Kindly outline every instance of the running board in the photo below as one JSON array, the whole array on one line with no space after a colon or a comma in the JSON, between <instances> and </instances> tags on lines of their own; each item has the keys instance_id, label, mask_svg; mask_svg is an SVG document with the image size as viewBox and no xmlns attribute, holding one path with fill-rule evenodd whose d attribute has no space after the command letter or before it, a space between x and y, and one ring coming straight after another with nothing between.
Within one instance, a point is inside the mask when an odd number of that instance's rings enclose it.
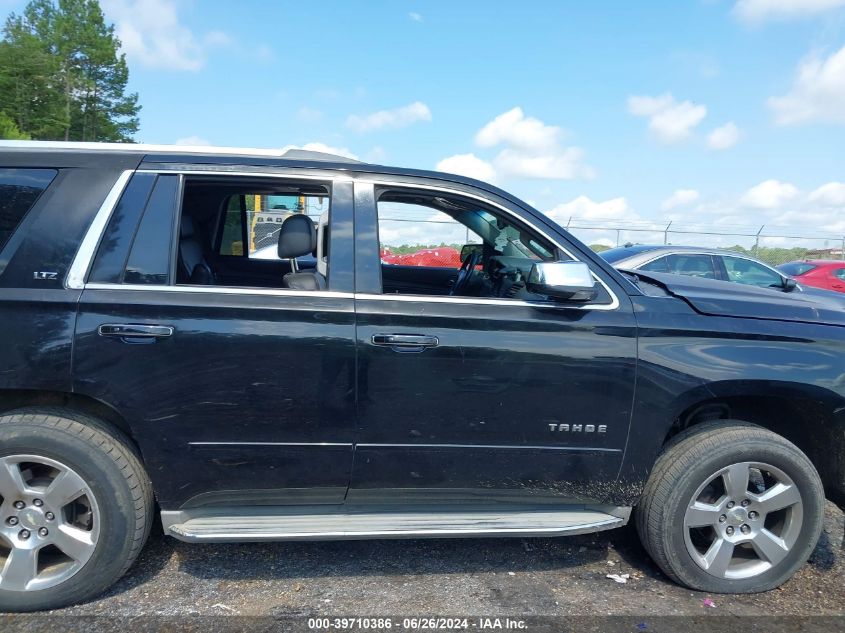
<instances>
[{"instance_id":1,"label":"running board","mask_svg":"<svg viewBox=\"0 0 845 633\"><path fill-rule=\"evenodd\" d=\"M309 541L396 538L436 538L528 536L558 536L594 532L622 526L627 523L631 508L617 508L587 509L582 507L576 509L502 510L440 511L368 512L340 511L300 513L295 514L288 509L272 512L265 508L251 512L229 508L229 512L215 511L208 508L178 511L162 511L162 517L165 533L187 542Z\"/></svg>"}]
</instances>

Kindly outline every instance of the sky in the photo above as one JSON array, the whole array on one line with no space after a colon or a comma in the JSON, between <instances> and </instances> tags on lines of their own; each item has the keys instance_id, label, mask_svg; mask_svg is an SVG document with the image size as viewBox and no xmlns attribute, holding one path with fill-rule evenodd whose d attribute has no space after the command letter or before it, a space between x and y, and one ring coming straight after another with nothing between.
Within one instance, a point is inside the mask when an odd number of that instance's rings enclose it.
<instances>
[{"instance_id":1,"label":"sky","mask_svg":"<svg viewBox=\"0 0 845 633\"><path fill-rule=\"evenodd\" d=\"M379 163L460 173L494 182L566 225L641 227L662 225L742 232L764 231L780 235L845 237L845 0L598 0L592 1L402 0L330 1L246 0L100 0L108 20L114 22L130 67L130 89L141 94L141 142L280 148L292 145L332 151ZM20 9L20 0L0 0L2 10Z\"/></svg>"}]
</instances>

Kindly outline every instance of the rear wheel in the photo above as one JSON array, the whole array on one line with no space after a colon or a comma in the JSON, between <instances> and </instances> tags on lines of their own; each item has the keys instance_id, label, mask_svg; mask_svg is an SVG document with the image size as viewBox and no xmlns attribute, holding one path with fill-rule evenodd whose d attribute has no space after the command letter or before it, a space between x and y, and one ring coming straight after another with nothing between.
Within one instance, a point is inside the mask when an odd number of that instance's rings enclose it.
<instances>
[{"instance_id":1,"label":"rear wheel","mask_svg":"<svg viewBox=\"0 0 845 633\"><path fill-rule=\"evenodd\" d=\"M758 427L738 422L719 422L696 427L676 439L659 458L635 513L638 532L647 551L666 574L681 584L703 591L725 593L749 593L769 590L785 582L808 558L818 539L822 527L824 506L823 488L815 468L798 448L780 436Z\"/></svg>"},{"instance_id":2,"label":"rear wheel","mask_svg":"<svg viewBox=\"0 0 845 633\"><path fill-rule=\"evenodd\" d=\"M124 437L98 420L77 413L58 410L23 410L0 416L0 611L28 611L60 607L95 596L107 588L129 568L146 540L152 520L152 491L141 464Z\"/></svg>"}]
</instances>

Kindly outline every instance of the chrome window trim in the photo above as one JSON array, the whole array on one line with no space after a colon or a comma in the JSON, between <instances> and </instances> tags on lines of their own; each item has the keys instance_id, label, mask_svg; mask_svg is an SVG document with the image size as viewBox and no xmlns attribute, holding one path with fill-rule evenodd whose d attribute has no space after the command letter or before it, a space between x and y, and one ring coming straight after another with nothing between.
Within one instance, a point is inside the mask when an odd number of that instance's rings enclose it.
<instances>
[{"instance_id":1,"label":"chrome window trim","mask_svg":"<svg viewBox=\"0 0 845 633\"><path fill-rule=\"evenodd\" d=\"M369 300L468 304L473 305L502 305L544 308L609 311L618 309L621 301L608 285L592 270L593 276L612 298L609 304L570 305L563 302L535 302L496 298L481 298L448 296L373 294L347 293L327 291L299 291L283 289L243 288L219 286L182 286L88 283L85 280L100 241L117 203L133 173L142 173L190 176L219 175L229 177L249 177L312 180L331 183L353 181L365 184L449 192L454 195L471 198L492 206L531 228L562 251L574 261L581 261L569 250L528 219L517 216L510 210L484 196L447 186L421 184L374 178L352 179L349 175L303 174L301 168L280 168L271 173L264 171L223 171L212 169L177 169L173 170L149 169L127 170L121 174L99 210L86 235L68 274L66 284L68 288L78 289L117 290L138 290L174 292L191 292L242 295L288 296L330 298L349 298Z\"/></svg>"},{"instance_id":2,"label":"chrome window trim","mask_svg":"<svg viewBox=\"0 0 845 633\"><path fill-rule=\"evenodd\" d=\"M85 283L85 289L96 290L117 290L140 291L173 292L208 294L248 295L309 297L326 298L354 298L353 293L326 291L307 291L284 289L227 287L219 286L199 286L177 285L98 283Z\"/></svg>"},{"instance_id":3,"label":"chrome window trim","mask_svg":"<svg viewBox=\"0 0 845 633\"><path fill-rule=\"evenodd\" d=\"M574 261L582 261L550 235L528 219L516 215L506 207L491 200L487 197L444 185L430 185L404 182L386 179L373 178L369 176L365 178L356 179L356 183L378 186L397 187L408 189L418 189L434 191L445 191L457 196L471 198L494 207L535 231L562 251ZM548 304L536 302L514 302L504 299L475 300L471 303L481 302L485 304L490 300L494 304L505 303L511 305L527 305L540 307L553 305L570 309L589 310L615 310L621 305L618 297L599 275L591 269L592 275L596 280L607 292L611 299L611 303L607 304L584 305ZM449 301L465 299L460 297L437 297ZM403 295L409 297L423 297L415 300L424 300L429 298L425 295ZM366 295L367 298L373 298L379 295Z\"/></svg>"},{"instance_id":4,"label":"chrome window trim","mask_svg":"<svg viewBox=\"0 0 845 633\"><path fill-rule=\"evenodd\" d=\"M125 170L120 174L98 210L83 239L66 276L65 288L81 290L85 287L85 280L102 237L115 208L133 173L133 170Z\"/></svg>"},{"instance_id":5,"label":"chrome window trim","mask_svg":"<svg viewBox=\"0 0 845 633\"><path fill-rule=\"evenodd\" d=\"M356 293L355 300L394 301L426 303L446 303L480 305L514 306L540 308L610 310L619 307L611 304L601 304L596 306L569 304L563 301L536 302L497 298L482 298L438 295L380 294Z\"/></svg>"}]
</instances>

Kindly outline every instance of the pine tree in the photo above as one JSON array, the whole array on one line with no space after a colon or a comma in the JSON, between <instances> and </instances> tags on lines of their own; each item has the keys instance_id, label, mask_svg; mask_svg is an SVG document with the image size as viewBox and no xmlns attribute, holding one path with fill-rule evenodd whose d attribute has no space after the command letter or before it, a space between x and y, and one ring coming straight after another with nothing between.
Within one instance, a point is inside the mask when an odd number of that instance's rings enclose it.
<instances>
[{"instance_id":1,"label":"pine tree","mask_svg":"<svg viewBox=\"0 0 845 633\"><path fill-rule=\"evenodd\" d=\"M13 117L22 131L28 132L34 137L78 141L130 141L138 129L138 94L125 94L129 75L125 56L119 53L120 42L114 33L114 26L106 24L98 0L32 0L24 11L22 17L12 15L6 25L4 42L0 46L0 90L13 74L22 79L22 94L11 107L0 96L0 109ZM9 49L11 66L2 57L4 47ZM34 109L34 104L44 104L43 111ZM37 63L43 64L37 69L28 68ZM33 93L38 93L38 100L30 98Z\"/></svg>"}]
</instances>

